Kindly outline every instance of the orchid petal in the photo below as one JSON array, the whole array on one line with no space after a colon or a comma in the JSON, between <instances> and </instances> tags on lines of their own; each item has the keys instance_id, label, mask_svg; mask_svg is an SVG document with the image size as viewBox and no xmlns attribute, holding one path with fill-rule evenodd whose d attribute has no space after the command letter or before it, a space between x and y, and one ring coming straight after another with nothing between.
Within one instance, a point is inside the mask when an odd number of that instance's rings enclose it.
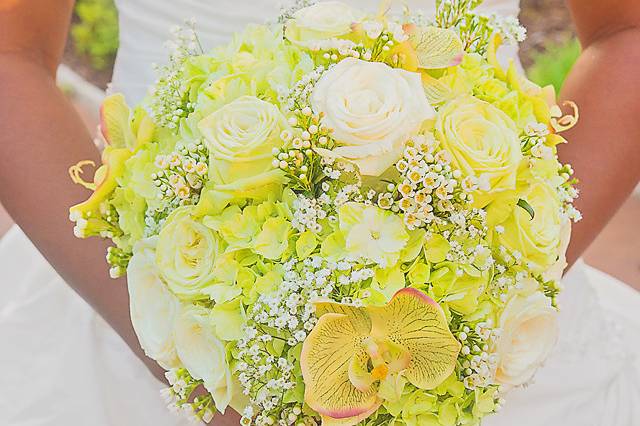
<instances>
[{"instance_id":1,"label":"orchid petal","mask_svg":"<svg viewBox=\"0 0 640 426\"><path fill-rule=\"evenodd\" d=\"M428 27L413 27L410 36L410 41L414 47L416 54L419 68L426 69L435 69L446 68L457 65L461 62L464 51L462 42L457 34L452 29L444 29L430 26Z\"/></svg>"}]
</instances>

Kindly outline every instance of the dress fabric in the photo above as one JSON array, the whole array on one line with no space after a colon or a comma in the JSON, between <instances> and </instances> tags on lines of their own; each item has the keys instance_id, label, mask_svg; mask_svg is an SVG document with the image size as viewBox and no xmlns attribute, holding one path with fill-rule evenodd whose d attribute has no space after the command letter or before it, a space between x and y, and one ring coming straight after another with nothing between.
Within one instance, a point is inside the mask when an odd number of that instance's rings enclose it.
<instances>
[{"instance_id":1,"label":"dress fabric","mask_svg":"<svg viewBox=\"0 0 640 426\"><path fill-rule=\"evenodd\" d=\"M0 426L181 426L189 423L169 413L159 395L162 386L100 317L62 281L16 226L0 242L0 365L4 367L0 380ZM611 277L579 262L565 278L560 317L561 337L556 350L538 376L535 384L512 392L503 411L487 418L483 424L490 426L640 426L640 294ZM113 90L125 93L129 103L140 102L154 78L151 63L162 63L166 55L163 44L170 36L170 27L196 16L198 32L206 48L228 41L233 33L251 22L262 22L278 15L279 0L117 0L120 12L121 46L114 75ZM483 7L492 12L511 15L519 13L516 0L487 0ZM414 9L433 10L433 0L415 0L407 2ZM351 0L352 4L364 8L377 7L377 0ZM516 50L502 52L503 58L515 58Z\"/></svg>"}]
</instances>

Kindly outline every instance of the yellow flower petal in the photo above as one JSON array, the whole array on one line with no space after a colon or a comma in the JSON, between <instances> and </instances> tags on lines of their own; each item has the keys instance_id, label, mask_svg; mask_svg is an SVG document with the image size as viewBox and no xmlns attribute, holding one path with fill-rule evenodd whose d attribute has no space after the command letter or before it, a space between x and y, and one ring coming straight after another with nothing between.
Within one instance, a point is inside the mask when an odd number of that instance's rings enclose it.
<instances>
[{"instance_id":1,"label":"yellow flower petal","mask_svg":"<svg viewBox=\"0 0 640 426\"><path fill-rule=\"evenodd\" d=\"M125 101L124 95L118 93L107 97L103 102L100 109L100 130L106 142L111 146L115 148L130 148L135 146L135 137L131 128L130 121L131 112Z\"/></svg>"},{"instance_id":2,"label":"yellow flower petal","mask_svg":"<svg viewBox=\"0 0 640 426\"><path fill-rule=\"evenodd\" d=\"M415 386L422 389L433 389L445 380L454 370L457 357L461 345L450 332L444 313L438 304L423 293L415 289L403 289L396 293L389 303L382 307L358 307L331 302L319 302L314 305L319 321L303 344L301 356L301 366L305 387L305 402L323 417L323 425L354 425L374 412L383 402L379 392L380 384L392 380L396 381L402 375Z\"/></svg>"},{"instance_id":3,"label":"yellow flower petal","mask_svg":"<svg viewBox=\"0 0 640 426\"><path fill-rule=\"evenodd\" d=\"M454 370L456 361L461 345L450 332L444 313L438 304L423 293L413 288L406 288L398 292L386 307L370 307L372 323L372 337L379 339L388 339L392 342L406 349L411 355L410 365L404 372L405 377L415 386L421 389L432 389L444 381Z\"/></svg>"},{"instance_id":4,"label":"yellow flower petal","mask_svg":"<svg viewBox=\"0 0 640 426\"><path fill-rule=\"evenodd\" d=\"M457 34L453 30L440 28L431 26L422 28L415 26L411 26L410 42L414 47L418 61L418 67L425 69L434 69L445 68L456 65L460 63L464 52L462 42Z\"/></svg>"},{"instance_id":5,"label":"yellow flower petal","mask_svg":"<svg viewBox=\"0 0 640 426\"><path fill-rule=\"evenodd\" d=\"M304 343L301 355L301 368L305 383L305 401L309 406L320 414L335 419L345 419L361 415L376 409L380 406L382 401L377 397L377 387L372 385L367 391L358 390L352 383L349 376L349 367L353 358L366 356L362 342L367 336L363 332L366 326L362 315L352 315L336 313L328 313L321 316L317 324Z\"/></svg>"},{"instance_id":6,"label":"yellow flower petal","mask_svg":"<svg viewBox=\"0 0 640 426\"><path fill-rule=\"evenodd\" d=\"M114 149L108 146L104 151L102 156L103 166L97 169L94 178L95 191L87 200L70 208L70 217L74 220L84 216L89 212L97 211L101 203L113 192L117 185L117 178L123 173L126 160L131 156L131 152L125 148L120 148Z\"/></svg>"}]
</instances>

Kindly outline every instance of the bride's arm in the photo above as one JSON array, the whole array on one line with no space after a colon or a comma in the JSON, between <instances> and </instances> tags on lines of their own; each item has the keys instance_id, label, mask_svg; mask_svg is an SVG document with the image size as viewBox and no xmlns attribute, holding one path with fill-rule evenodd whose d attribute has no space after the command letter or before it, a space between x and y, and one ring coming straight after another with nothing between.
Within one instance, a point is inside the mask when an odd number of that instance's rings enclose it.
<instances>
[{"instance_id":1,"label":"bride's arm","mask_svg":"<svg viewBox=\"0 0 640 426\"><path fill-rule=\"evenodd\" d=\"M124 279L111 280L108 276L105 258L106 243L98 239L78 240L73 235L73 227L68 218L68 207L87 198L86 190L70 183L67 169L81 159L92 159L100 163L99 155L87 130L74 110L55 84L55 73L63 51L74 0L55 0L56 7L52 7L51 0L0 0L0 200L15 220L62 277L115 329L137 355L159 379L164 380L163 371L154 361L146 357L141 349L130 321L127 288ZM216 425L238 425L240 416L229 409L223 418L216 417Z\"/></svg>"},{"instance_id":2,"label":"bride's arm","mask_svg":"<svg viewBox=\"0 0 640 426\"><path fill-rule=\"evenodd\" d=\"M51 0L2 0L0 4L0 199L13 218L65 280L107 320L137 354L159 378L162 370L142 353L129 318L127 289L124 280L112 281L108 277L105 255L105 244L98 239L81 241L74 238L71 224L68 219L68 207L87 198L87 193L79 187L70 183L67 171L68 167L83 158L99 160L99 156L88 132L72 107L55 85L55 72L63 50L74 0L55 0L56 7L52 7Z\"/></svg>"},{"instance_id":3,"label":"bride's arm","mask_svg":"<svg viewBox=\"0 0 640 426\"><path fill-rule=\"evenodd\" d=\"M573 143L560 147L561 160L572 164L580 181L581 195L576 204L583 213L584 219L575 225L568 256L570 263L574 262L585 250L628 196L640 179L640 2L636 0L568 0L583 48L583 52L568 78L560 98L576 101L580 109L580 122L566 136Z\"/></svg>"}]
</instances>

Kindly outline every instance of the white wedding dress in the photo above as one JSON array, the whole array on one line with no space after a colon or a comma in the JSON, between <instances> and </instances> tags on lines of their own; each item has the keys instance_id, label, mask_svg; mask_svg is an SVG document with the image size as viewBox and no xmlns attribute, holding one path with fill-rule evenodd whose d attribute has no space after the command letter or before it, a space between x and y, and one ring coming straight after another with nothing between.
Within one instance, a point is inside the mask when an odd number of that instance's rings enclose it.
<instances>
[{"instance_id":1,"label":"white wedding dress","mask_svg":"<svg viewBox=\"0 0 640 426\"><path fill-rule=\"evenodd\" d=\"M60 279L18 228L13 228L0 243L0 426L166 426L188 424L167 411L159 395L161 386L102 319ZM491 426L640 426L640 294L608 276L579 262L565 278L566 289L561 298L561 337L557 349L537 378L536 385L512 392L503 411L487 418L484 424ZM195 16L204 45L211 46L228 41L232 33L250 22L261 22L277 15L280 0L117 0L120 11L121 43L112 89L125 93L130 103L139 102L154 77L150 64L163 62L165 55L163 44L169 37L169 28ZM496 13L517 15L517 0L486 0L484 7ZM416 9L433 9L433 0L409 0L409 5ZM376 0L351 0L353 4L365 8L377 8ZM516 57L513 50L502 55Z\"/></svg>"}]
</instances>

